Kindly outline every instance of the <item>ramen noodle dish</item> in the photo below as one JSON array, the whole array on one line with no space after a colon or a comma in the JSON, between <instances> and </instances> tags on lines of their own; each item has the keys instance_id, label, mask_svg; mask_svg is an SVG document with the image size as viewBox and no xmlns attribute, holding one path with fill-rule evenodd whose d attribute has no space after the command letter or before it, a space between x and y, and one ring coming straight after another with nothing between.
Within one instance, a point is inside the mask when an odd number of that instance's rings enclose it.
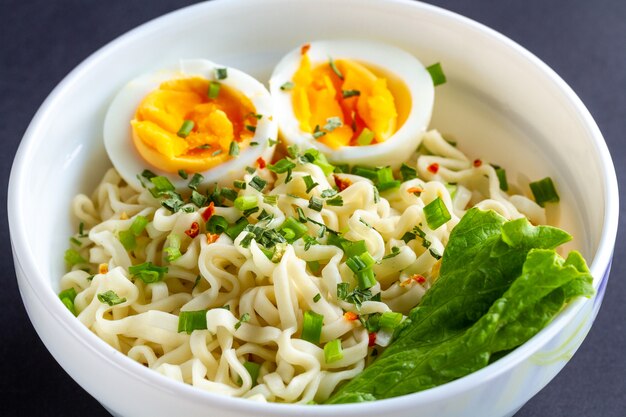
<instances>
[{"instance_id":1,"label":"ramen noodle dish","mask_svg":"<svg viewBox=\"0 0 626 417\"><path fill-rule=\"evenodd\" d=\"M91 195L77 194L70 207L78 227L64 256L69 271L61 277L59 298L76 318L115 350L161 374L206 391L258 401L312 404L369 401L412 393L449 382L490 364L537 333L574 297L592 295L591 276L579 252L560 254L554 249L572 238L566 232L546 224L546 210L558 205L559 196L552 178L539 179L524 188L507 183L506 168L465 155L481 153L428 128L435 86L446 81L440 64L425 67L414 57L394 47L374 43L337 41L303 44L281 60L270 80L270 91L244 72L204 60L182 61L180 65L141 76L124 87L110 105L103 136L112 165Z\"/></svg>"}]
</instances>

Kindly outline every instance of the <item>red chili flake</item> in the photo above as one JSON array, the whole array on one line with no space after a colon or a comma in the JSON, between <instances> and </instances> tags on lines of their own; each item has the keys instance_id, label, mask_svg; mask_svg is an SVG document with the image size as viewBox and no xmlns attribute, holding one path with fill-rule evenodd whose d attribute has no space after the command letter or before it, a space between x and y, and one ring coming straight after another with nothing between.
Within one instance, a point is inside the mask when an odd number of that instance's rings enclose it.
<instances>
[{"instance_id":1,"label":"red chili flake","mask_svg":"<svg viewBox=\"0 0 626 417\"><path fill-rule=\"evenodd\" d=\"M482 161L479 159L475 159L473 162L474 167L480 167L482 165Z\"/></svg>"},{"instance_id":2,"label":"red chili flake","mask_svg":"<svg viewBox=\"0 0 626 417\"><path fill-rule=\"evenodd\" d=\"M344 318L349 321L354 321L358 319L358 315L356 313L349 311L344 313Z\"/></svg>"},{"instance_id":3,"label":"red chili flake","mask_svg":"<svg viewBox=\"0 0 626 417\"><path fill-rule=\"evenodd\" d=\"M414 194L416 194L418 197L423 191L424 190L420 187L411 187L407 189L407 192Z\"/></svg>"},{"instance_id":4,"label":"red chili flake","mask_svg":"<svg viewBox=\"0 0 626 417\"><path fill-rule=\"evenodd\" d=\"M438 174L437 173L439 169L439 164L437 163L431 163L427 168L428 171L434 174Z\"/></svg>"},{"instance_id":5,"label":"red chili flake","mask_svg":"<svg viewBox=\"0 0 626 417\"><path fill-rule=\"evenodd\" d=\"M344 190L349 187L353 183L348 179L343 179L338 176L334 174L333 175L336 185L340 192Z\"/></svg>"},{"instance_id":6,"label":"red chili flake","mask_svg":"<svg viewBox=\"0 0 626 417\"><path fill-rule=\"evenodd\" d=\"M214 243L219 237L221 235L216 234L208 233L206 234L207 238L207 243L210 244Z\"/></svg>"},{"instance_id":7,"label":"red chili flake","mask_svg":"<svg viewBox=\"0 0 626 417\"><path fill-rule=\"evenodd\" d=\"M260 169L264 169L266 166L266 164L265 160L261 157L259 157L256 161L257 164Z\"/></svg>"},{"instance_id":8,"label":"red chili flake","mask_svg":"<svg viewBox=\"0 0 626 417\"><path fill-rule=\"evenodd\" d=\"M304 44L301 48L301 55L305 55L309 50L310 48L310 44L308 43L306 44Z\"/></svg>"},{"instance_id":9,"label":"red chili flake","mask_svg":"<svg viewBox=\"0 0 626 417\"><path fill-rule=\"evenodd\" d=\"M422 284L426 282L426 278L421 275L417 274L412 277L413 280L420 284Z\"/></svg>"},{"instance_id":10,"label":"red chili flake","mask_svg":"<svg viewBox=\"0 0 626 417\"><path fill-rule=\"evenodd\" d=\"M368 342L368 346L371 347L375 346L376 340L376 333L372 332L373 333L369 333L368 336L369 341Z\"/></svg>"},{"instance_id":11,"label":"red chili flake","mask_svg":"<svg viewBox=\"0 0 626 417\"><path fill-rule=\"evenodd\" d=\"M212 201L207 208L202 212L201 216L204 221L207 222L214 213L215 211L214 204Z\"/></svg>"},{"instance_id":12,"label":"red chili flake","mask_svg":"<svg viewBox=\"0 0 626 417\"><path fill-rule=\"evenodd\" d=\"M189 236L191 238L195 238L199 233L199 225L197 222L193 222L188 230L185 231L185 234Z\"/></svg>"}]
</instances>

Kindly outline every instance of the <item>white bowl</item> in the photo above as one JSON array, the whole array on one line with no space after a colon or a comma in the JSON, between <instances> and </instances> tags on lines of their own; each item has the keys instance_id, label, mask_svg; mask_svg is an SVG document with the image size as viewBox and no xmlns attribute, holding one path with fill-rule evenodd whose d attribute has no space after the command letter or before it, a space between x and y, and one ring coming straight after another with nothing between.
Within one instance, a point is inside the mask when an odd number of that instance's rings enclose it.
<instances>
[{"instance_id":1,"label":"white bowl","mask_svg":"<svg viewBox=\"0 0 626 417\"><path fill-rule=\"evenodd\" d=\"M14 163L9 186L9 221L18 284L30 319L52 355L77 382L115 415L126 416L340 416L411 416L418 409L423 416L510 416L555 376L585 337L599 308L606 284L617 230L618 208L617 182L610 155L597 126L580 100L559 76L529 52L503 36L475 22L438 8L413 2L369 0L268 1L234 0L199 4L159 18L124 35L91 56L62 81L42 105L25 134ZM109 165L102 141L102 125L107 106L122 85L141 73L163 67L180 58L206 58L239 68L265 81L282 55L297 45L314 39L349 38L373 39L393 44L413 53L426 64L442 61L449 82L436 89L436 102L431 126L455 135L470 157L482 157L506 166L511 180L537 179L549 175L556 179L562 199L559 224L576 237L570 246L579 249L589 262L597 294L592 300L576 300L534 338L500 360L471 375L427 391L375 403L326 406L264 404L207 393L169 379L138 364L111 348L76 320L57 298L67 238L76 228L70 216L70 201L77 192L91 192ZM580 180L582 166L585 171L584 181Z\"/></svg>"}]
</instances>

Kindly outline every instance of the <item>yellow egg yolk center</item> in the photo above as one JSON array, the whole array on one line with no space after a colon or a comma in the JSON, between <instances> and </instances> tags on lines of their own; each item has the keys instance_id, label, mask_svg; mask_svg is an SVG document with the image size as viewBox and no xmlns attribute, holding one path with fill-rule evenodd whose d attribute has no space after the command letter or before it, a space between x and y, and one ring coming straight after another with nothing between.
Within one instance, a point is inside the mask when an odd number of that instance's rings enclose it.
<instances>
[{"instance_id":1,"label":"yellow egg yolk center","mask_svg":"<svg viewBox=\"0 0 626 417\"><path fill-rule=\"evenodd\" d=\"M334 149L344 146L355 146L379 143L389 139L397 130L399 123L395 100L386 78L380 77L362 64L349 60L336 60L313 67L304 47L300 65L293 77L292 102L295 115L299 122L300 129L305 132L312 133L314 138Z\"/></svg>"},{"instance_id":2,"label":"yellow egg yolk center","mask_svg":"<svg viewBox=\"0 0 626 417\"><path fill-rule=\"evenodd\" d=\"M191 172L205 171L228 160L231 143L236 141L239 148L245 148L253 137L257 122L254 106L249 99L238 92L223 85L199 77L174 79L166 81L144 98L137 109L135 117L131 122L135 147L146 161L163 171L176 173L180 170Z\"/></svg>"}]
</instances>

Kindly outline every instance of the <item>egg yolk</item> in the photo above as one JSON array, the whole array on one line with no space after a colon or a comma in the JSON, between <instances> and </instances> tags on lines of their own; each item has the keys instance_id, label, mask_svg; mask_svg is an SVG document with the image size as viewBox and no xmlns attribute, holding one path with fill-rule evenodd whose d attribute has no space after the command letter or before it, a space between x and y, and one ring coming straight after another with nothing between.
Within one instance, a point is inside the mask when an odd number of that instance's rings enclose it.
<instances>
[{"instance_id":1,"label":"egg yolk","mask_svg":"<svg viewBox=\"0 0 626 417\"><path fill-rule=\"evenodd\" d=\"M307 52L307 48L303 48L299 67L293 77L292 102L295 115L302 131L312 133L316 139L334 149L344 146L355 146L384 142L396 132L398 124L398 114L393 94L388 87L386 79L378 76L360 63L349 60L341 60L331 61L313 68Z\"/></svg>"},{"instance_id":2,"label":"egg yolk","mask_svg":"<svg viewBox=\"0 0 626 417\"><path fill-rule=\"evenodd\" d=\"M230 159L229 151L232 141L237 142L241 150L248 146L256 127L255 108L249 99L238 92L221 84L211 88L208 80L199 77L174 79L166 81L144 98L137 109L135 117L131 122L135 147L147 162L164 171L173 173L183 170L190 172L205 171Z\"/></svg>"}]
</instances>

